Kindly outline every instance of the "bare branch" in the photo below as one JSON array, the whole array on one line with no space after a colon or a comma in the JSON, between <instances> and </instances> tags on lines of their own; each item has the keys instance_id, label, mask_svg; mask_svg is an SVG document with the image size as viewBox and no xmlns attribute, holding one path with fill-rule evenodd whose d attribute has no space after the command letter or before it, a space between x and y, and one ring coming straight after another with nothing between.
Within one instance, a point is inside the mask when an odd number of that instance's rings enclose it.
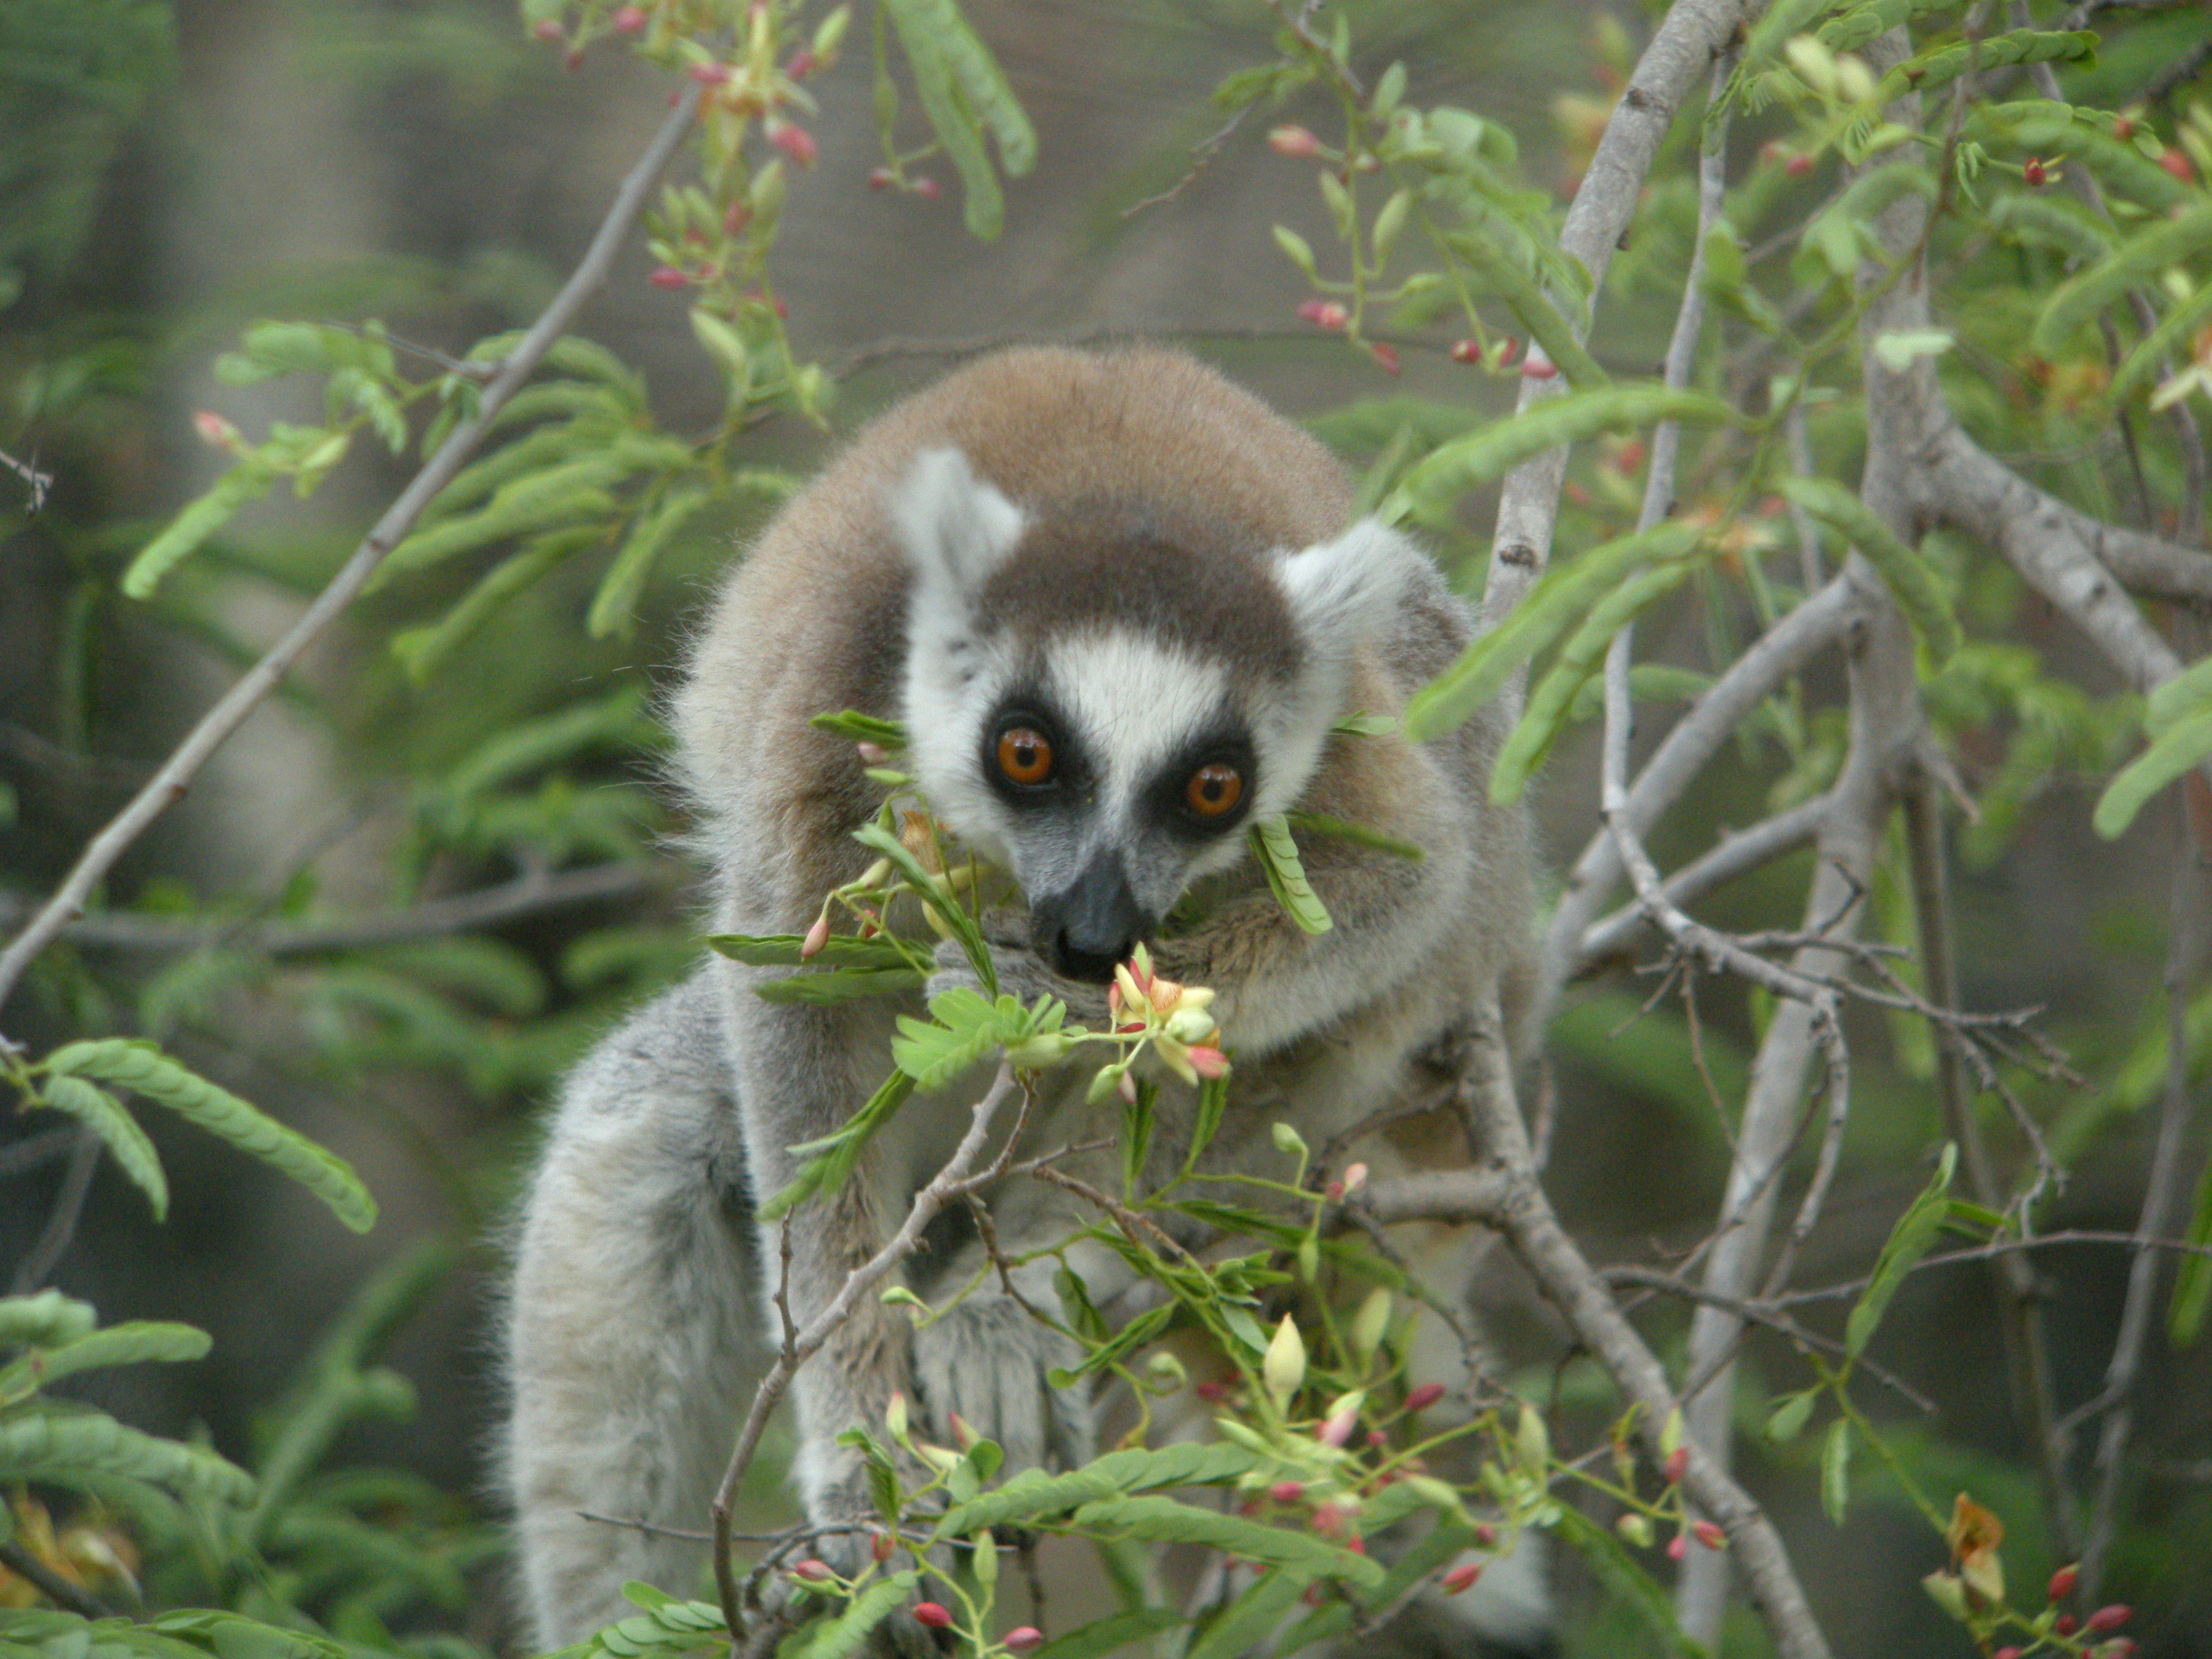
<instances>
[{"instance_id":1,"label":"bare branch","mask_svg":"<svg viewBox=\"0 0 2212 1659\"><path fill-rule=\"evenodd\" d=\"M698 103L684 95L623 183L587 251L558 294L505 358L483 394L476 414L459 424L367 535L330 582L270 649L208 711L140 792L90 842L53 896L0 957L0 1006L32 961L77 915L97 884L151 823L183 794L191 779L358 593L386 556L477 447L501 410L573 321L587 299L603 285L660 174L679 148L695 118Z\"/></svg>"},{"instance_id":2,"label":"bare branch","mask_svg":"<svg viewBox=\"0 0 2212 1659\"><path fill-rule=\"evenodd\" d=\"M648 865L608 863L560 872L531 870L507 883L428 901L387 914L322 923L260 922L241 918L180 919L125 913L94 914L68 924L60 935L79 945L163 953L228 945L276 957L337 951L442 936L493 927L550 908L652 892L669 886L667 873ZM29 907L0 899L0 925L12 922Z\"/></svg>"}]
</instances>

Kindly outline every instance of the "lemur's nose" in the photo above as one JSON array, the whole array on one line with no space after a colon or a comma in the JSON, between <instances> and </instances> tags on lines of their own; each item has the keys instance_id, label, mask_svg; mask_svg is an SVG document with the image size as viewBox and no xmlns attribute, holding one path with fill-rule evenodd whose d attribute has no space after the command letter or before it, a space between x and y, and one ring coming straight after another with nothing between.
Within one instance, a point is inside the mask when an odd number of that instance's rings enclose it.
<instances>
[{"instance_id":1,"label":"lemur's nose","mask_svg":"<svg viewBox=\"0 0 2212 1659\"><path fill-rule=\"evenodd\" d=\"M1115 965L1127 959L1151 922L1139 906L1117 855L1104 854L1088 866L1069 887L1032 905L1032 936L1042 946L1056 970L1072 978L1099 984L1111 981Z\"/></svg>"}]
</instances>

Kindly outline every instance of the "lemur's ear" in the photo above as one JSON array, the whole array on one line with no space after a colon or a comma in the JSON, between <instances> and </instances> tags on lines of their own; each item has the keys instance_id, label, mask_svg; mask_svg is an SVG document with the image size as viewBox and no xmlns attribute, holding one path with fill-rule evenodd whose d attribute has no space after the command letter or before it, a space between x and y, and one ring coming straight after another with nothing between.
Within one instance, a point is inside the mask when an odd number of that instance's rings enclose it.
<instances>
[{"instance_id":1,"label":"lemur's ear","mask_svg":"<svg viewBox=\"0 0 2212 1659\"><path fill-rule=\"evenodd\" d=\"M917 453L901 482L891 490L887 505L892 527L922 587L966 599L980 590L1019 539L1025 521L1020 510L991 483L978 477L960 449L942 447Z\"/></svg>"},{"instance_id":2,"label":"lemur's ear","mask_svg":"<svg viewBox=\"0 0 2212 1659\"><path fill-rule=\"evenodd\" d=\"M1371 518L1364 518L1334 539L1288 556L1275 567L1276 578L1287 599L1304 645L1318 657L1338 665L1349 659L1363 644L1382 634L1425 557L1412 542Z\"/></svg>"}]
</instances>

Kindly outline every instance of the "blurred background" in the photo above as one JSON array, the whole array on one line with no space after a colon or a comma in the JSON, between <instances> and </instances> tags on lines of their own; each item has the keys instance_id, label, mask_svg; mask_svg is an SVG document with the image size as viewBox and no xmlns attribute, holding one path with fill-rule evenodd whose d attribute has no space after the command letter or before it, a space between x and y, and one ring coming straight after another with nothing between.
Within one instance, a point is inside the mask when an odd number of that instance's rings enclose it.
<instances>
[{"instance_id":1,"label":"blurred background","mask_svg":"<svg viewBox=\"0 0 2212 1659\"><path fill-rule=\"evenodd\" d=\"M106 885L108 908L49 955L8 1008L7 1033L37 1051L85 1033L143 1033L350 1160L384 1206L380 1225L357 1239L296 1188L156 1113L147 1117L176 1192L167 1225L105 1164L70 1237L48 1227L79 1171L43 1121L0 1118L0 1268L90 1299L106 1318L176 1317L214 1334L206 1362L103 1373L82 1392L130 1422L239 1451L362 1284L396 1263L410 1292L380 1360L413 1386L412 1415L349 1427L330 1461L404 1467L452 1497L457 1530L485 1514L501 1224L560 1070L618 1013L681 970L693 952L680 805L659 781L656 707L714 574L767 507L741 501L696 517L661 559L628 636L589 637L590 573L542 581L416 680L386 643L458 599L475 570L443 567L380 587L236 737ZM198 410L252 430L316 412L295 384L224 385L210 365L252 319L383 319L397 339L447 354L532 317L566 273L665 111L669 83L610 46L568 68L497 0L11 0L0 15L0 447L52 478L35 514L0 478L0 932L9 932L206 704L304 603L409 474L403 462L364 451L307 503L280 495L246 513L148 605L118 595L122 564L227 463L192 435ZM1188 0L973 0L967 9L1040 131L1039 165L1008 186L1004 235L983 244L964 232L948 169L940 199L875 188L866 52L852 51L817 82L819 161L794 184L771 270L795 348L842 375L828 434L786 416L744 439L746 462L805 473L860 419L987 340L1172 337L1366 459L1412 397L1503 410L1515 383L1409 349L1398 378L1292 316L1307 288L1269 240L1275 222L1328 238L1309 167L1271 153L1254 120L1184 176L1221 119L1206 98L1222 76L1271 52L1257 7ZM2118 846L2090 836L2085 793L2062 779L2021 818L1962 847L1959 951L1969 1006L2035 1006L2095 1086L2036 1101L2071 1181L2051 1224L2132 1227L2161 1065L2160 977L2175 814L2153 809ZM1678 1005L1635 1017L1650 984L1622 973L1578 990L1553 1032L1554 1194L1594 1257L1650 1260L1694 1243L1708 1224L1728 1146ZM1520 134L1525 175L1562 197L1649 19L1637 7L1380 0L1352 9L1364 61L1407 60L1413 100L1463 103ZM1939 1493L1966 1486L2006 1516L2021 1583L2047 1571L1979 1270L1953 1268L1911 1281L1881 1351L1938 1409L1889 1400L1904 1453ZM2148 1651L2212 1653L2212 1368L2154 1339L2136 1441L2142 1498L2115 1571L2153 1603ZM1915 1583L1942 1554L1917 1523L1828 1526L1805 1475L1812 1449L1747 1445L1750 1481L1774 1506L1840 1652L1963 1652ZM1936 1134L1923 1038L1861 1019L1845 1177L1799 1278L1813 1284L1860 1270L1925 1173ZM721 404L684 314L633 247L578 328L638 371L665 429L711 426ZM2127 1270L2120 1251L2045 1255L2062 1407L2099 1388ZM1653 843L1663 863L1770 811L1788 767L1747 737ZM1575 1407L1599 1392L1496 1254L1485 1299L1528 1389ZM452 932L419 907L523 877L604 866L617 872L580 900L522 902L484 929ZM1589 744L1563 747L1536 799L1548 861L1569 862L1595 824ZM1722 1099L1735 1100L1759 1012L1725 986L1700 1010L1699 1044ZM1665 337L1670 294L1609 295L1602 355L1648 369ZM1792 926L1802 859L1738 885L1708 908L1722 923ZM1570 1653L1638 1651L1581 1567L1565 1561ZM2036 646L2082 684L2114 689L2057 623L2029 623ZM1659 649L1701 660L1716 622L1686 602ZM1761 1369L1795 1378L1786 1350L1753 1344L1743 1411L1763 1420ZM1489 503L1474 500L1452 557L1479 586ZM500 1640L496 1598L473 1593L458 1626ZM1612 488L1601 452L1577 459L1577 489ZM2212 1048L2212 1006L2197 1008L2193 1041Z\"/></svg>"}]
</instances>

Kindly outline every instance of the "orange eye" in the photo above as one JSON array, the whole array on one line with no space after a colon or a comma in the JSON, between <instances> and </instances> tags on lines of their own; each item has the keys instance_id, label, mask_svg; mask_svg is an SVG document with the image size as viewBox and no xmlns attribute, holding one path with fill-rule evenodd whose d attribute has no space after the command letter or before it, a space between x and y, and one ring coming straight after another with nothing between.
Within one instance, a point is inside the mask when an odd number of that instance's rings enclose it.
<instances>
[{"instance_id":1,"label":"orange eye","mask_svg":"<svg viewBox=\"0 0 2212 1659\"><path fill-rule=\"evenodd\" d=\"M1034 786L1046 782L1052 774L1054 757L1050 742L1036 730L1024 726L1010 728L999 736L996 750L997 762L1006 777L1018 785Z\"/></svg>"},{"instance_id":2,"label":"orange eye","mask_svg":"<svg viewBox=\"0 0 2212 1659\"><path fill-rule=\"evenodd\" d=\"M1185 802L1190 811L1201 817L1218 817L1233 809L1241 799L1243 786L1240 774L1232 766L1215 762L1194 772L1186 787Z\"/></svg>"}]
</instances>

